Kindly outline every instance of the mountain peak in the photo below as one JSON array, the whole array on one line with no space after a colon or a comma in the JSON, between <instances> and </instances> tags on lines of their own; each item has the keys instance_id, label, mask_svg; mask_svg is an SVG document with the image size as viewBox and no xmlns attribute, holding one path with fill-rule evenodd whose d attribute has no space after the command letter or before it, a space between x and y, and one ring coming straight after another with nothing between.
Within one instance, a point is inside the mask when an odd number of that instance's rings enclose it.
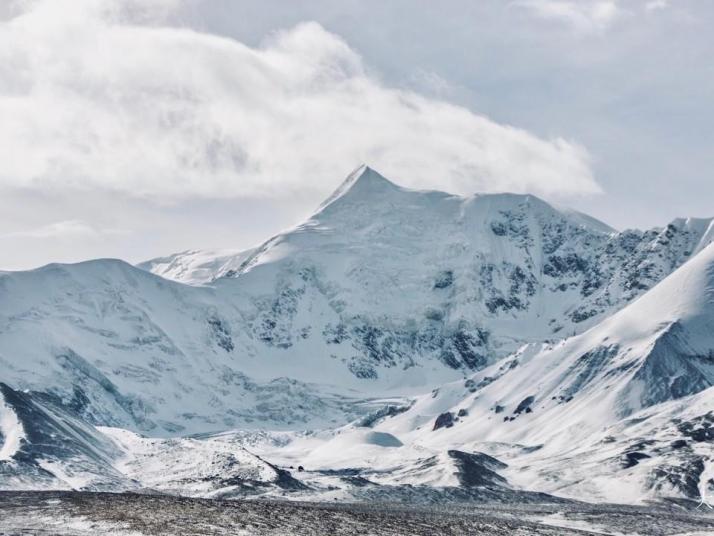
<instances>
[{"instance_id":1,"label":"mountain peak","mask_svg":"<svg viewBox=\"0 0 714 536\"><path fill-rule=\"evenodd\" d=\"M343 198L347 195L360 197L365 196L384 193L390 190L396 190L401 188L367 165L362 164L348 175L347 177L333 193L321 204L318 210L323 209L338 199Z\"/></svg>"}]
</instances>

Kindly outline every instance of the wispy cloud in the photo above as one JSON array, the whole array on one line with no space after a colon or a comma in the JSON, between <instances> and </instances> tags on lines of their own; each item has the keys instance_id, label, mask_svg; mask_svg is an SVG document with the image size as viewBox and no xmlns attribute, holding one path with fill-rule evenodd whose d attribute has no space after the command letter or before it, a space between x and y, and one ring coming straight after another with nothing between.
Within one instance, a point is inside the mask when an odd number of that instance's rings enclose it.
<instances>
[{"instance_id":1,"label":"wispy cloud","mask_svg":"<svg viewBox=\"0 0 714 536\"><path fill-rule=\"evenodd\" d=\"M511 4L527 9L537 17L565 24L577 31L588 33L606 30L627 13L615 0L516 0Z\"/></svg>"},{"instance_id":2,"label":"wispy cloud","mask_svg":"<svg viewBox=\"0 0 714 536\"><path fill-rule=\"evenodd\" d=\"M97 238L108 235L112 235L123 234L123 231L115 229L98 229L83 221L79 220L67 220L50 223L36 228L11 232L0 236L0 238L26 238L45 239L56 238L60 239L65 238L81 238L85 239L92 238Z\"/></svg>"},{"instance_id":3,"label":"wispy cloud","mask_svg":"<svg viewBox=\"0 0 714 536\"><path fill-rule=\"evenodd\" d=\"M0 25L0 187L52 189L102 189L161 201L194 197L284 196L299 190L325 191L358 163L366 162L410 186L441 188L463 193L481 190L530 191L544 196L598 192L599 188L592 175L587 150L570 140L541 138L431 97L386 86L366 69L359 54L337 36L310 22L276 34L257 49L231 39L162 25L176 0L74 0L70 2L31 0ZM546 2L543 13L563 11L563 17L583 17L603 24L615 16L602 1L590 11L569 11L570 2Z\"/></svg>"},{"instance_id":4,"label":"wispy cloud","mask_svg":"<svg viewBox=\"0 0 714 536\"><path fill-rule=\"evenodd\" d=\"M652 0L645 3L645 10L648 12L656 11L665 9L669 7L669 0Z\"/></svg>"}]
</instances>

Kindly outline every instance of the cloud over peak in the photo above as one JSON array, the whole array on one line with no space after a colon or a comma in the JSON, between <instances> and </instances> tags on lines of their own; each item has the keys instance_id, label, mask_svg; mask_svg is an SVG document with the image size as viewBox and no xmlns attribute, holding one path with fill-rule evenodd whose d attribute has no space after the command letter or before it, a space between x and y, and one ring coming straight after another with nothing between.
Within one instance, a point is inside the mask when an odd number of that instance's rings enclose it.
<instances>
[{"instance_id":1,"label":"cloud over peak","mask_svg":"<svg viewBox=\"0 0 714 536\"><path fill-rule=\"evenodd\" d=\"M236 41L163 23L177 0L78 0L61 5L50 0L32 0L0 21L0 118L0 188L103 190L163 201L199 197L212 198L289 195L300 190L327 192L357 162L367 162L406 186L438 188L460 193L506 190L552 196L599 192L591 173L588 154L581 146L563 139L543 139L516 128L500 124L458 106L409 91L387 87L364 66L361 56L340 38L313 22L274 34L256 49Z\"/></svg>"}]
</instances>

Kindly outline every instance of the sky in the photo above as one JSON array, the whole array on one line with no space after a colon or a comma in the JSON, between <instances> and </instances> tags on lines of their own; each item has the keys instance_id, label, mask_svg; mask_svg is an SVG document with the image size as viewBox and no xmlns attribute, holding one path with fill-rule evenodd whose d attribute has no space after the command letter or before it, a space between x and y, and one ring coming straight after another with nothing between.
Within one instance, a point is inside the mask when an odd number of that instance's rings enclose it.
<instances>
[{"instance_id":1,"label":"sky","mask_svg":"<svg viewBox=\"0 0 714 536\"><path fill-rule=\"evenodd\" d=\"M421 0L306 0L301 2L234 0L0 0L0 270L28 269L48 263L111 257L134 262L189 249L251 247L308 217L352 169L365 162L398 184L462 194L502 191L532 193L554 203L576 208L621 229L658 227L679 216L714 217L714 61L714 3L691 0L455 0L436 2Z\"/></svg>"}]
</instances>

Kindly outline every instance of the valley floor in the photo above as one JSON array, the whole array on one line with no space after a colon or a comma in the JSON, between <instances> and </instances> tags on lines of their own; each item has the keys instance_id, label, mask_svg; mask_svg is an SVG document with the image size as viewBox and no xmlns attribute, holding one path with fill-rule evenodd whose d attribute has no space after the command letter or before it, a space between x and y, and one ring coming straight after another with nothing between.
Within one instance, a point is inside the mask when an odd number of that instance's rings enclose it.
<instances>
[{"instance_id":1,"label":"valley floor","mask_svg":"<svg viewBox=\"0 0 714 536\"><path fill-rule=\"evenodd\" d=\"M59 492L0 492L0 535L86 535L109 534L122 536L165 535L364 535L559 535L581 535L592 534L666 536L714 535L714 512L707 509L686 509L678 506L638 507L584 504L472 505L446 508L436 507L414 508L388 504L329 504L268 501L226 501L185 498L161 495Z\"/></svg>"}]
</instances>

